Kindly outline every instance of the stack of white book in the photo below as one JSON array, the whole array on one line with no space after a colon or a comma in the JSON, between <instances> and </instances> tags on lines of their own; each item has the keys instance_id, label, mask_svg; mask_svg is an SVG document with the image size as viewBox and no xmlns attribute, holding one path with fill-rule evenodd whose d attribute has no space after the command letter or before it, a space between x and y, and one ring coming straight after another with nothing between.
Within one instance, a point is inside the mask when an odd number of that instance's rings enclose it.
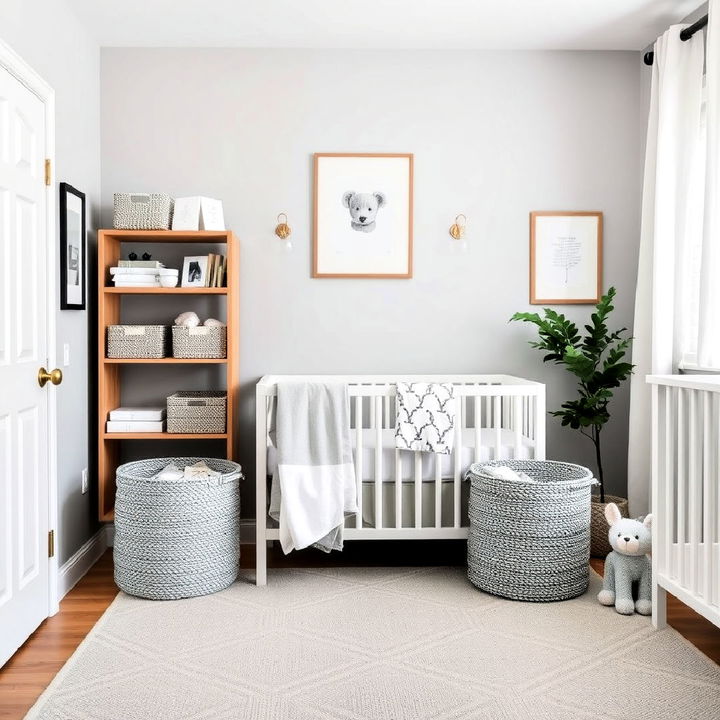
<instances>
[{"instance_id":1,"label":"stack of white book","mask_svg":"<svg viewBox=\"0 0 720 720\"><path fill-rule=\"evenodd\" d=\"M167 280L165 286L173 286L177 284L178 276L178 269L166 269L162 262L149 260L151 261L119 261L118 266L110 268L110 274L116 287L161 287L163 283L161 277L166 276Z\"/></svg>"},{"instance_id":2,"label":"stack of white book","mask_svg":"<svg viewBox=\"0 0 720 720\"><path fill-rule=\"evenodd\" d=\"M121 407L109 412L106 431L110 433L117 432L122 433L163 432L165 428L166 407L146 407L142 408L130 407Z\"/></svg>"}]
</instances>

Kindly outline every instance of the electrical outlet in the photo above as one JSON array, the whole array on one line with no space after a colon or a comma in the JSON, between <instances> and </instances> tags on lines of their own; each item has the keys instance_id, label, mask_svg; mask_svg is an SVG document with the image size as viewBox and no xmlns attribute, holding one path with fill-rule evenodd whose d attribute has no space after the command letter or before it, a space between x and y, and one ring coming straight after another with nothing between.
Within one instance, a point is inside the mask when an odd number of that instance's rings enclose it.
<instances>
[{"instance_id":1,"label":"electrical outlet","mask_svg":"<svg viewBox=\"0 0 720 720\"><path fill-rule=\"evenodd\" d=\"M86 494L89 488L88 469L84 468L81 473L81 490L82 494Z\"/></svg>"}]
</instances>

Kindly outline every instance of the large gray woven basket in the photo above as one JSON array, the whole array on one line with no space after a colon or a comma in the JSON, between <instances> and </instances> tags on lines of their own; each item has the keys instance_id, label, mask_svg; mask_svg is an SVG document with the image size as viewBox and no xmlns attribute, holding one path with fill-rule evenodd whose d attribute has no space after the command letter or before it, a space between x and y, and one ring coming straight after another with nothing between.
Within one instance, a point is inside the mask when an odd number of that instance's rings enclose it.
<instances>
[{"instance_id":1,"label":"large gray woven basket","mask_svg":"<svg viewBox=\"0 0 720 720\"><path fill-rule=\"evenodd\" d=\"M191 457L146 459L121 465L116 471L117 491L115 509L114 572L116 585L129 594L150 599L179 599L212 593L229 586L237 577L239 566L240 465L227 460ZM181 469L202 459L221 476L209 479L182 479L175 481L158 480L153 477L171 462Z\"/></svg>"},{"instance_id":2,"label":"large gray woven basket","mask_svg":"<svg viewBox=\"0 0 720 720\"><path fill-rule=\"evenodd\" d=\"M473 584L487 592L512 599L539 602L569 599L585 592L589 583L590 509L591 486L596 483L591 472L582 466L556 461L522 461L504 460L472 465L468 473L471 484L469 507L470 529L468 544L468 577ZM529 476L532 481L519 481L494 478L483 471L484 466L505 466Z\"/></svg>"}]
</instances>

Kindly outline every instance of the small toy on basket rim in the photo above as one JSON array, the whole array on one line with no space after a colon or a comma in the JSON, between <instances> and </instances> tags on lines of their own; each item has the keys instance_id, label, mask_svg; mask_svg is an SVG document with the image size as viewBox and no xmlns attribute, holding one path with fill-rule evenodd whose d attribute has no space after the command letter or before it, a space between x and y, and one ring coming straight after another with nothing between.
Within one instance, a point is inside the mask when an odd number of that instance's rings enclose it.
<instances>
[{"instance_id":1,"label":"small toy on basket rim","mask_svg":"<svg viewBox=\"0 0 720 720\"><path fill-rule=\"evenodd\" d=\"M613 502L606 506L605 516L609 525L608 538L613 550L607 555L602 589L598 595L598 600L602 605L610 606L614 605L616 611L621 614L630 615L636 612L643 615L650 615L652 611L651 587L652 567L650 556L652 548L652 515L647 515L643 521L622 517L619 509ZM633 586L636 582L638 587L636 600L633 596Z\"/></svg>"}]
</instances>

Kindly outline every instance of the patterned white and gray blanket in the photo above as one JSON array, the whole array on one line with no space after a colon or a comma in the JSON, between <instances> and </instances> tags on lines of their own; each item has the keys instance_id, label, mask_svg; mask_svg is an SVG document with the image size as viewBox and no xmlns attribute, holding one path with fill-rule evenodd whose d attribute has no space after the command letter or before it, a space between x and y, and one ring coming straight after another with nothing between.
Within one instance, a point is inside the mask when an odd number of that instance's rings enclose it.
<instances>
[{"instance_id":1,"label":"patterned white and gray blanket","mask_svg":"<svg viewBox=\"0 0 720 720\"><path fill-rule=\"evenodd\" d=\"M285 553L312 545L324 551L342 550L344 519L357 512L357 496L350 438L350 411L347 385L340 383L278 383L275 441L278 454L278 469L273 477L269 514L279 522L280 542Z\"/></svg>"},{"instance_id":2,"label":"patterned white and gray blanket","mask_svg":"<svg viewBox=\"0 0 720 720\"><path fill-rule=\"evenodd\" d=\"M396 448L401 449L442 454L451 454L453 446L455 415L454 385L447 383L411 383L397 382L396 414Z\"/></svg>"}]
</instances>

